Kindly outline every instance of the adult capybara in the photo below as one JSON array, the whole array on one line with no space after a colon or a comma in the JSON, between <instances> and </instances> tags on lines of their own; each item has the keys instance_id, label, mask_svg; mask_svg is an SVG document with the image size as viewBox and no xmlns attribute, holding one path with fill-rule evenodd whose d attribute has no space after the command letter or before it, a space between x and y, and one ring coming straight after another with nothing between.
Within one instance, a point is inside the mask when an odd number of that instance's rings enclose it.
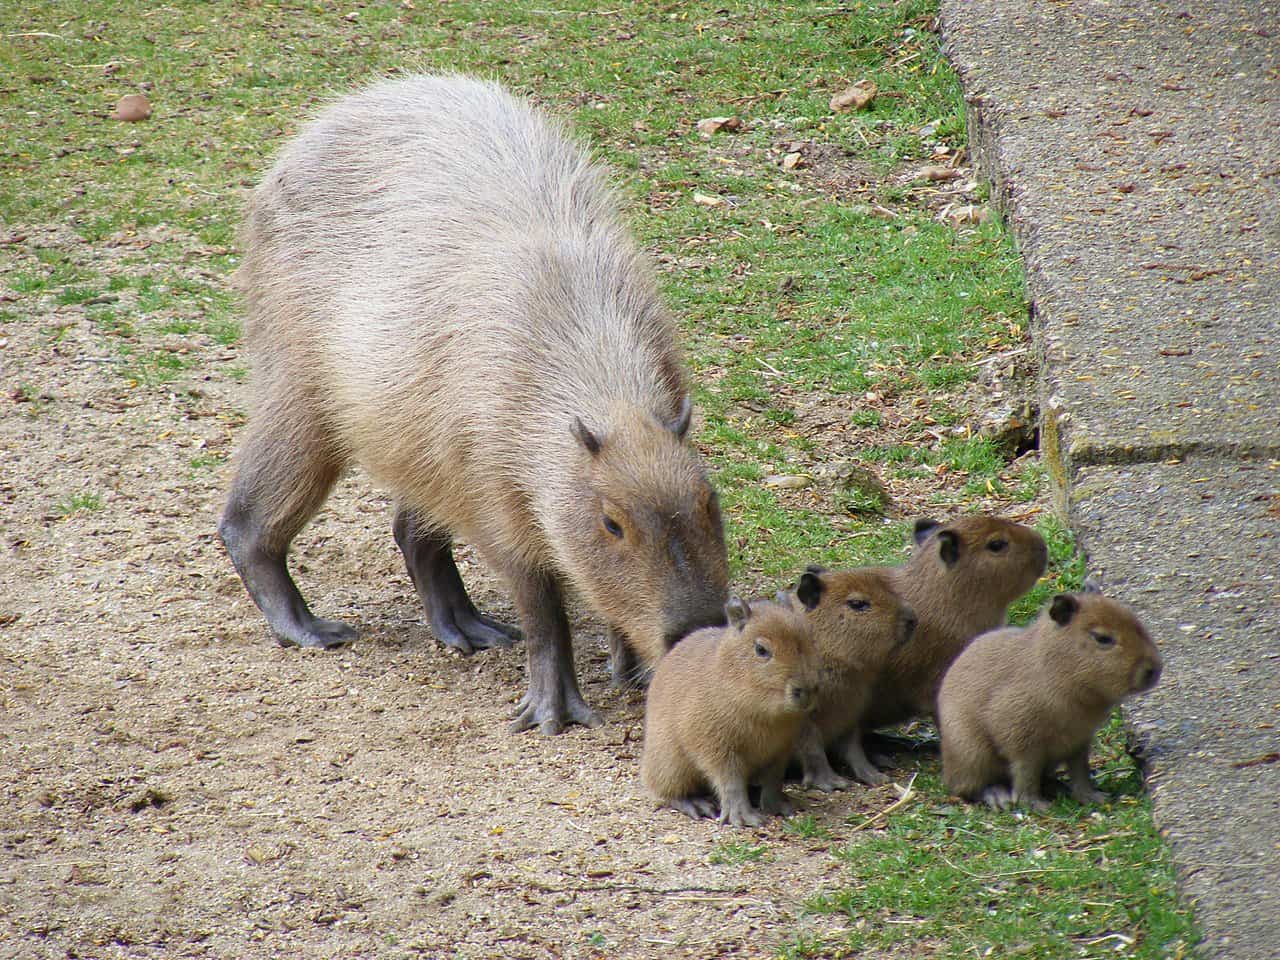
<instances>
[{"instance_id":1,"label":"adult capybara","mask_svg":"<svg viewBox=\"0 0 1280 960\"><path fill-rule=\"evenodd\" d=\"M1150 689L1159 681L1163 660L1143 624L1128 606L1094 592L1056 595L1044 612L1028 629L1005 628L981 635L961 653L944 678L938 704L944 782L953 793L1000 808L1021 804L1043 809L1042 784L1065 761L1073 796L1080 803L1097 802L1103 795L1090 784L1088 753L1093 736L1119 701Z\"/></svg>"},{"instance_id":2,"label":"adult capybara","mask_svg":"<svg viewBox=\"0 0 1280 960\"><path fill-rule=\"evenodd\" d=\"M577 685L562 592L571 587L650 663L676 639L702 626L723 622L728 568L717 498L687 437L692 409L673 325L643 259L621 224L603 172L561 128L495 84L459 76L416 76L379 83L328 108L286 147L249 202L239 283L247 300L246 345L255 369L256 404L219 531L244 582L283 644L330 647L355 638L350 626L313 616L286 568L287 547L349 465L358 465L397 499L394 532L435 635L460 651L509 643L514 631L476 612L451 556L454 536L467 540L508 584L528 642L529 686L512 727L557 732L567 723L597 724Z\"/></svg>"}]
</instances>

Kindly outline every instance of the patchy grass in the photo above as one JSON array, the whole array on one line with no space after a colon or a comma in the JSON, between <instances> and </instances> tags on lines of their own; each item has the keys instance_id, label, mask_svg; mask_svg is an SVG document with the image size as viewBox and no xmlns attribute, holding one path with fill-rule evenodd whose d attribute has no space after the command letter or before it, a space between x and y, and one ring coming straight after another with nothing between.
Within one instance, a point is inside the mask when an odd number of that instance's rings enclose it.
<instances>
[{"instance_id":1,"label":"patchy grass","mask_svg":"<svg viewBox=\"0 0 1280 960\"><path fill-rule=\"evenodd\" d=\"M728 840L715 844L709 856L709 862L713 864L741 864L760 861L765 858L768 848L762 844L753 844L748 841L734 840Z\"/></svg>"},{"instance_id":2,"label":"patchy grass","mask_svg":"<svg viewBox=\"0 0 1280 960\"><path fill-rule=\"evenodd\" d=\"M102 370L141 390L170 390L190 376L246 377L232 350L241 333L230 284L235 226L244 194L281 144L319 104L351 86L407 68L449 68L493 75L571 121L618 173L634 230L660 264L665 292L684 329L700 412L699 437L722 491L735 579L767 593L812 562L841 566L902 560L913 516L991 509L1037 524L1051 542L1052 570L1013 614L1025 623L1055 590L1079 587L1084 568L1063 525L1040 511L1046 474L1034 455L1011 461L971 427L982 401L978 361L1025 343L1022 267L999 222L955 227L943 216L950 202L983 202L982 185L922 183L912 172L924 163L964 164L963 101L930 30L932 0L736 6L706 2L597 4L362 2L347 6L117 1L32 0L0 14L4 175L0 217L9 236L43 224L38 240L0 246L6 325L57 307L57 320L41 329L53 348L73 329L72 315L114 362ZM1115 723L1103 739L1100 782L1115 798L1094 812L1060 801L1048 816L1029 818L962 808L944 797L932 759L916 763L918 798L876 829L829 837L810 816L788 820L786 834L838 850L848 882L810 901L810 909L849 917L847 942L783 933L782 955L812 957L875 948L938 956L1176 956L1196 939L1189 917L1177 907L1169 862ZM845 460L874 469L888 486L888 500L845 492L828 469ZM866 76L883 91L868 112L831 115L830 94ZM107 118L118 96L142 89L154 103L150 121L126 125ZM728 113L743 119L741 132L699 136L696 120ZM764 857L764 848L733 840L716 848L726 864ZM98 494L79 494L57 504L61 515L102 508ZM202 453L189 460L193 472L217 467L221 458ZM712 207L693 202L694 191L723 200Z\"/></svg>"},{"instance_id":3,"label":"patchy grass","mask_svg":"<svg viewBox=\"0 0 1280 960\"><path fill-rule=\"evenodd\" d=\"M71 495L54 505L54 513L60 517L69 517L78 513L91 513L102 509L104 502L103 498L100 494L92 492L84 492Z\"/></svg>"}]
</instances>

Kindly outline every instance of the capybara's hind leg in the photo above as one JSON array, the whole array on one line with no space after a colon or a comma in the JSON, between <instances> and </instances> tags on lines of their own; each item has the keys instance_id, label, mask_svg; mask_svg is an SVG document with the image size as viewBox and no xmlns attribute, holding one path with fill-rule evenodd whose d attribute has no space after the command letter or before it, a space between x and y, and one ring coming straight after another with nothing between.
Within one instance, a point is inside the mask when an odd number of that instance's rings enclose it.
<instances>
[{"instance_id":1,"label":"capybara's hind leg","mask_svg":"<svg viewBox=\"0 0 1280 960\"><path fill-rule=\"evenodd\" d=\"M239 453L239 465L218 530L238 573L282 645L329 648L355 640L357 631L340 622L318 618L311 613L286 567L289 543L324 501L341 471L341 463L318 435L306 429L307 424L289 424L287 408L275 416L269 407L260 412L256 421L269 427L252 433Z\"/></svg>"},{"instance_id":2,"label":"capybara's hind leg","mask_svg":"<svg viewBox=\"0 0 1280 960\"><path fill-rule=\"evenodd\" d=\"M551 574L534 571L510 571L508 577L525 632L528 661L528 690L518 705L510 731L517 732L536 726L545 734L559 734L567 724L575 723L590 727L599 726L602 721L583 699L576 680L569 625L565 614L560 586Z\"/></svg>"},{"instance_id":3,"label":"capybara's hind leg","mask_svg":"<svg viewBox=\"0 0 1280 960\"><path fill-rule=\"evenodd\" d=\"M520 635L519 631L479 613L467 594L452 554L450 537L423 524L409 511L398 508L394 522L394 535L404 557L408 571L423 605L432 630L440 641L466 654L492 647L509 647Z\"/></svg>"}]
</instances>

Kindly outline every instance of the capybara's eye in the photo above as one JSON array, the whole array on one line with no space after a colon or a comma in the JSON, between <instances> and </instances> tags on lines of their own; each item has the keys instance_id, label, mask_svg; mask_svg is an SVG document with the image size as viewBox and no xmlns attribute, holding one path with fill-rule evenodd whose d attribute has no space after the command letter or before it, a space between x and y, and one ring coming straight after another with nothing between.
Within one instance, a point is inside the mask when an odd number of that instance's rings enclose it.
<instances>
[{"instance_id":1,"label":"capybara's eye","mask_svg":"<svg viewBox=\"0 0 1280 960\"><path fill-rule=\"evenodd\" d=\"M1095 632L1091 634L1099 646L1106 647L1111 647L1115 645L1115 638L1106 634Z\"/></svg>"},{"instance_id":2,"label":"capybara's eye","mask_svg":"<svg viewBox=\"0 0 1280 960\"><path fill-rule=\"evenodd\" d=\"M755 652L758 657L764 660L768 660L772 658L772 653L764 643L757 641L755 644Z\"/></svg>"},{"instance_id":3,"label":"capybara's eye","mask_svg":"<svg viewBox=\"0 0 1280 960\"><path fill-rule=\"evenodd\" d=\"M623 536L623 530L620 524L607 515L602 515L602 523L606 531L615 537L620 538Z\"/></svg>"},{"instance_id":4,"label":"capybara's eye","mask_svg":"<svg viewBox=\"0 0 1280 960\"><path fill-rule=\"evenodd\" d=\"M847 601L847 604L852 610L860 612L870 609L871 605L870 601L860 598L852 598Z\"/></svg>"},{"instance_id":5,"label":"capybara's eye","mask_svg":"<svg viewBox=\"0 0 1280 960\"><path fill-rule=\"evenodd\" d=\"M1008 545L1008 540L998 538L991 541L987 544L987 549L994 553L999 553L1005 550Z\"/></svg>"}]
</instances>

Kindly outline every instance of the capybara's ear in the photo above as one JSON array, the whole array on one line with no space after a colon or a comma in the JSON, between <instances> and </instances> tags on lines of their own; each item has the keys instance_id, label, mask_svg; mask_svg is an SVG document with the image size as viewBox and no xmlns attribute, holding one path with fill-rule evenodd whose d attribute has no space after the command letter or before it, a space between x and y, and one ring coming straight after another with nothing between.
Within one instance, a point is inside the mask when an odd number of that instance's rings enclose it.
<instances>
[{"instance_id":1,"label":"capybara's ear","mask_svg":"<svg viewBox=\"0 0 1280 960\"><path fill-rule=\"evenodd\" d=\"M692 412L692 404L691 399L687 394L682 400L680 409L675 419L664 424L678 439L683 440L687 433L691 422Z\"/></svg>"},{"instance_id":2,"label":"capybara's ear","mask_svg":"<svg viewBox=\"0 0 1280 960\"><path fill-rule=\"evenodd\" d=\"M949 566L955 564L960 556L960 537L952 530L942 530L937 535L939 546L939 555L943 562Z\"/></svg>"},{"instance_id":3,"label":"capybara's ear","mask_svg":"<svg viewBox=\"0 0 1280 960\"><path fill-rule=\"evenodd\" d=\"M583 445L593 456L599 453L601 446L599 438L587 428L580 418L575 417L571 425L571 432L577 441Z\"/></svg>"},{"instance_id":4,"label":"capybara's ear","mask_svg":"<svg viewBox=\"0 0 1280 960\"><path fill-rule=\"evenodd\" d=\"M736 595L731 595L724 608L727 619L730 625L740 632L744 629L746 624L750 617L750 607Z\"/></svg>"},{"instance_id":5,"label":"capybara's ear","mask_svg":"<svg viewBox=\"0 0 1280 960\"><path fill-rule=\"evenodd\" d=\"M1057 594L1052 600L1049 612L1050 618L1060 625L1065 626L1072 620L1079 608L1079 604L1075 597L1069 594Z\"/></svg>"},{"instance_id":6,"label":"capybara's ear","mask_svg":"<svg viewBox=\"0 0 1280 960\"><path fill-rule=\"evenodd\" d=\"M813 610L819 603L825 587L820 577L811 570L807 570L800 577L796 590L796 595L806 610Z\"/></svg>"},{"instance_id":7,"label":"capybara's ear","mask_svg":"<svg viewBox=\"0 0 1280 960\"><path fill-rule=\"evenodd\" d=\"M940 526L939 522L930 518L920 518L915 521L914 525L913 534L914 542L918 545L922 544L931 534L936 529Z\"/></svg>"},{"instance_id":8,"label":"capybara's ear","mask_svg":"<svg viewBox=\"0 0 1280 960\"><path fill-rule=\"evenodd\" d=\"M1082 593L1102 594L1102 590L1098 582L1093 576L1088 576L1084 581L1082 587Z\"/></svg>"},{"instance_id":9,"label":"capybara's ear","mask_svg":"<svg viewBox=\"0 0 1280 960\"><path fill-rule=\"evenodd\" d=\"M826 568L813 564L806 566L805 571L816 575L820 575L826 572Z\"/></svg>"}]
</instances>

